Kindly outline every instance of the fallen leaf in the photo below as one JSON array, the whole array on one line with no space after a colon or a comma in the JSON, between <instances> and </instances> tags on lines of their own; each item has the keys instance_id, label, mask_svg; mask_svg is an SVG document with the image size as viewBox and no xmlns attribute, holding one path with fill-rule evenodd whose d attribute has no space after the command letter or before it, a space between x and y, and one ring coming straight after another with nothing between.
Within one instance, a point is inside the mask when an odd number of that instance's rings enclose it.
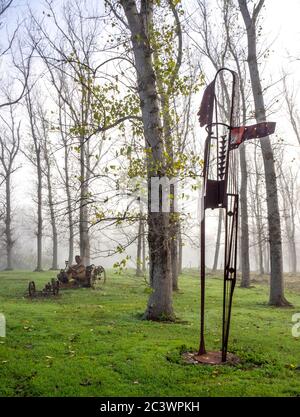
<instances>
[{"instance_id":1,"label":"fallen leaf","mask_svg":"<svg viewBox=\"0 0 300 417\"><path fill-rule=\"evenodd\" d=\"M92 384L91 380L87 379L86 379L80 382L81 387L82 386L88 386L92 385Z\"/></svg>"},{"instance_id":2,"label":"fallen leaf","mask_svg":"<svg viewBox=\"0 0 300 417\"><path fill-rule=\"evenodd\" d=\"M295 369L296 367L296 365L294 364L289 364L285 365L286 368L291 369Z\"/></svg>"}]
</instances>

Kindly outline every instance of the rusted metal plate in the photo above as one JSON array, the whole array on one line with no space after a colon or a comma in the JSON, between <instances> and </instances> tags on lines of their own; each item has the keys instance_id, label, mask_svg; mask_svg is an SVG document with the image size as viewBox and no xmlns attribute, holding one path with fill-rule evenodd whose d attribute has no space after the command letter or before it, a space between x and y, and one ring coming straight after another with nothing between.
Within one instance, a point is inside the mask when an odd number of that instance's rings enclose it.
<instances>
[{"instance_id":1,"label":"rusted metal plate","mask_svg":"<svg viewBox=\"0 0 300 417\"><path fill-rule=\"evenodd\" d=\"M206 125L208 125L212 123L213 113L214 104L215 92L215 81L212 81L206 88L204 92L200 107L200 108L197 114L199 117L200 126L202 127Z\"/></svg>"},{"instance_id":2,"label":"rusted metal plate","mask_svg":"<svg viewBox=\"0 0 300 417\"><path fill-rule=\"evenodd\" d=\"M262 138L272 134L275 132L276 122L263 122L254 125L234 127L231 129L231 133L230 150L235 149L244 141L256 138Z\"/></svg>"},{"instance_id":3,"label":"rusted metal plate","mask_svg":"<svg viewBox=\"0 0 300 417\"><path fill-rule=\"evenodd\" d=\"M205 209L208 208L215 208L224 207L224 203L225 203L224 199L225 187L225 181L223 180L218 181L216 180L207 180L207 185L205 199Z\"/></svg>"}]
</instances>

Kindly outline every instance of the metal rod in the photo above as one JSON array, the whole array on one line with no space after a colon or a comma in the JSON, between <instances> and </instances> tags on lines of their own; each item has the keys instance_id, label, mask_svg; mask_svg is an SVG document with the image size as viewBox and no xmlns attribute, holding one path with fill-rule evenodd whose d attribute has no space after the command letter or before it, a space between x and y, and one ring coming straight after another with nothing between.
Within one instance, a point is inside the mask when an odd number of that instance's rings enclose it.
<instances>
[{"instance_id":1,"label":"metal rod","mask_svg":"<svg viewBox=\"0 0 300 417\"><path fill-rule=\"evenodd\" d=\"M200 305L200 345L198 354L201 355L206 353L205 346L205 340L204 331L205 321L204 323L205 317L205 214L204 201L202 201L203 209L201 215L202 216L201 223L201 242L200 257L201 255L200 266L201 271L200 274L200 290L201 294Z\"/></svg>"}]
</instances>

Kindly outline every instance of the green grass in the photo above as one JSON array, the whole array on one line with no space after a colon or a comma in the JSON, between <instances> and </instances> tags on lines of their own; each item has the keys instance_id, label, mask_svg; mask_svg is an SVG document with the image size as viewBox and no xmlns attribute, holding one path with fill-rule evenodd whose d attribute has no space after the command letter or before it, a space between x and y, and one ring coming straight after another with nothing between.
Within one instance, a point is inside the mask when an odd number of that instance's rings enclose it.
<instances>
[{"instance_id":1,"label":"green grass","mask_svg":"<svg viewBox=\"0 0 300 417\"><path fill-rule=\"evenodd\" d=\"M59 299L31 300L24 297L28 281L34 278L40 290L54 272L37 273L17 271L0 273L0 312L5 314L7 321L7 338L0 338L0 396L293 396L300 395L300 340L291 336L291 315L300 311L300 294L287 292L287 298L295 304L293 309L278 309L267 306L268 292L267 286L258 286L249 290L237 288L235 293L229 350L240 356L241 364L234 366L209 366L185 364L180 357L183 350L197 350L199 327L199 297L198 278L194 275L180 277L180 292L174 295L175 312L180 320L174 325L140 320L148 297L144 282L129 273L123 276L108 274L108 282L102 290L81 289L61 291ZM222 283L219 279L209 278L207 285L207 348L217 351L220 345L220 323Z\"/></svg>"}]
</instances>

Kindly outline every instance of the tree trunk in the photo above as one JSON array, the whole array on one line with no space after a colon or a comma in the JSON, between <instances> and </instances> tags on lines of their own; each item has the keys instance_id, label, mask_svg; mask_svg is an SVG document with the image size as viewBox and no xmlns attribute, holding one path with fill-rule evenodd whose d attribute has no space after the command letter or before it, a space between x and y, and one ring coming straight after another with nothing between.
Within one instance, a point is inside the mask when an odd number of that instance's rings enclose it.
<instances>
[{"instance_id":1,"label":"tree trunk","mask_svg":"<svg viewBox=\"0 0 300 417\"><path fill-rule=\"evenodd\" d=\"M171 213L170 218L170 247L171 261L172 283L172 287L173 291L179 291L178 282L178 230L179 224L178 213L175 212L175 198L177 198L174 187L172 184L170 192L171 197L170 208Z\"/></svg>"},{"instance_id":2,"label":"tree trunk","mask_svg":"<svg viewBox=\"0 0 300 417\"><path fill-rule=\"evenodd\" d=\"M270 259L269 252L270 254L269 247L269 242L265 242L264 252L265 252L264 258L265 262L264 270L266 274L269 274L270 272Z\"/></svg>"},{"instance_id":3,"label":"tree trunk","mask_svg":"<svg viewBox=\"0 0 300 417\"><path fill-rule=\"evenodd\" d=\"M295 229L295 200L294 189L296 181L291 175L288 179L281 170L280 181L281 185L283 205L283 215L288 243L289 253L289 271L295 275L297 271L297 256L296 252Z\"/></svg>"},{"instance_id":4,"label":"tree trunk","mask_svg":"<svg viewBox=\"0 0 300 417\"><path fill-rule=\"evenodd\" d=\"M50 221L52 229L52 264L50 270L58 270L58 236L56 222L56 217L54 207L53 198L53 194L51 176L51 170L50 163L47 146L47 143L44 143L44 156L46 165L47 181L48 195L48 199L50 215Z\"/></svg>"},{"instance_id":5,"label":"tree trunk","mask_svg":"<svg viewBox=\"0 0 300 417\"><path fill-rule=\"evenodd\" d=\"M7 173L5 181L6 189L6 203L5 224L5 231L6 243L7 263L6 270L11 270L13 269L12 260L12 255L13 241L12 237L11 220L11 188L10 173Z\"/></svg>"},{"instance_id":6,"label":"tree trunk","mask_svg":"<svg viewBox=\"0 0 300 417\"><path fill-rule=\"evenodd\" d=\"M270 247L270 263L271 267L269 304L277 306L285 306L289 304L284 295L281 231L281 225L278 200L276 175L273 152L269 137L266 137L260 140L264 164L267 199L268 219ZM255 116L258 123L266 121L266 114L263 93L258 66L257 56L256 21L260 8L264 4L261 0L254 10L252 18L249 13L246 0L239 0L239 5L245 24L247 32L248 50L248 55L247 59L254 101L255 111Z\"/></svg>"},{"instance_id":7,"label":"tree trunk","mask_svg":"<svg viewBox=\"0 0 300 417\"><path fill-rule=\"evenodd\" d=\"M259 274L260 276L264 275L265 271L264 270L264 265L263 246L263 234L262 236L260 225L258 220L258 250L259 270Z\"/></svg>"},{"instance_id":8,"label":"tree trunk","mask_svg":"<svg viewBox=\"0 0 300 417\"><path fill-rule=\"evenodd\" d=\"M70 266L73 262L74 256L74 228L73 221L72 206L72 202L70 184L69 174L68 157L68 150L67 145L64 140L64 158L65 180L65 184L67 199L67 204L68 226L69 235L68 258L68 262Z\"/></svg>"},{"instance_id":9,"label":"tree trunk","mask_svg":"<svg viewBox=\"0 0 300 417\"><path fill-rule=\"evenodd\" d=\"M148 236L150 265L150 280L153 291L149 297L148 306L145 314L145 318L153 320L174 320L172 301L172 285L171 262L170 250L168 234L169 226L169 213L150 213L148 222L149 228Z\"/></svg>"},{"instance_id":10,"label":"tree trunk","mask_svg":"<svg viewBox=\"0 0 300 417\"><path fill-rule=\"evenodd\" d=\"M240 252L241 288L250 288L250 265L249 242L249 228L248 205L247 196L248 198L248 173L246 153L246 149L245 144L241 144L239 149L241 176L240 197L240 225L241 229L240 242ZM240 61L236 51L232 49L231 45L230 43L230 48L233 54L237 66L240 83L239 82L242 108L242 115L243 125L246 125L247 115L245 84L243 77Z\"/></svg>"},{"instance_id":11,"label":"tree trunk","mask_svg":"<svg viewBox=\"0 0 300 417\"><path fill-rule=\"evenodd\" d=\"M139 220L138 234L137 239L137 249L136 268L136 276L139 277L143 275L141 267L142 265L142 238L143 240L142 233L142 223L143 221L141 217Z\"/></svg>"},{"instance_id":12,"label":"tree trunk","mask_svg":"<svg viewBox=\"0 0 300 417\"><path fill-rule=\"evenodd\" d=\"M296 274L297 270L297 259L296 248L295 239L292 239L290 242L290 254L291 266L290 271L292 274Z\"/></svg>"},{"instance_id":13,"label":"tree trunk","mask_svg":"<svg viewBox=\"0 0 300 417\"><path fill-rule=\"evenodd\" d=\"M163 141L157 90L153 65L151 57L151 48L147 33L148 29L145 24L152 28L153 2L142 2L142 10L139 14L134 0L122 0L121 4L125 13L131 35L137 78L138 90L141 106L145 140L145 147L151 150L151 157L148 156L147 164L148 186L148 234L150 269L150 283L153 290L149 298L147 309L144 318L154 320L174 320L172 301L172 284L171 263L169 239L169 213L151 212L151 177L164 175L163 168Z\"/></svg>"},{"instance_id":14,"label":"tree trunk","mask_svg":"<svg viewBox=\"0 0 300 417\"><path fill-rule=\"evenodd\" d=\"M255 145L254 155L255 173L254 204L255 210L254 208L255 221L257 240L258 267L258 271L260 276L264 275L265 271L264 270L264 247L265 237L263 231L263 213L262 200L260 194L260 175L259 168L257 162L257 148Z\"/></svg>"},{"instance_id":15,"label":"tree trunk","mask_svg":"<svg viewBox=\"0 0 300 417\"><path fill-rule=\"evenodd\" d=\"M285 201L284 204L284 215L283 213L285 223L286 233L287 238L288 242L289 254L289 270L292 274L296 274L297 270L297 256L296 251L295 232L295 225L294 218L292 218L288 215L288 211L286 207L287 203ZM282 197L285 198L285 196Z\"/></svg>"},{"instance_id":16,"label":"tree trunk","mask_svg":"<svg viewBox=\"0 0 300 417\"><path fill-rule=\"evenodd\" d=\"M146 272L146 250L145 233L145 228L144 219L142 222L142 256L142 271L144 275Z\"/></svg>"},{"instance_id":17,"label":"tree trunk","mask_svg":"<svg viewBox=\"0 0 300 417\"><path fill-rule=\"evenodd\" d=\"M42 271L42 238L43 230L42 207L42 178L41 155L41 149L39 143L36 146L36 156L37 178L37 182L38 180L37 187L37 265L35 271L38 272Z\"/></svg>"},{"instance_id":18,"label":"tree trunk","mask_svg":"<svg viewBox=\"0 0 300 417\"><path fill-rule=\"evenodd\" d=\"M248 177L246 161L246 151L243 143L239 148L240 161L241 175L240 200L241 214L240 218L241 232L241 257L240 261L242 277L240 286L244 288L250 288L250 271L249 248L249 234L248 219L247 196L247 185Z\"/></svg>"},{"instance_id":19,"label":"tree trunk","mask_svg":"<svg viewBox=\"0 0 300 417\"><path fill-rule=\"evenodd\" d=\"M175 222L171 222L171 228L170 235L171 233L170 242L171 258L172 278L172 285L173 291L177 291L179 290L178 283L178 226L177 221L173 221Z\"/></svg>"},{"instance_id":20,"label":"tree trunk","mask_svg":"<svg viewBox=\"0 0 300 417\"><path fill-rule=\"evenodd\" d=\"M223 210L219 210L218 218L218 222L217 237L213 264L212 271L214 274L217 270L219 257L220 245L221 232L223 215Z\"/></svg>"},{"instance_id":21,"label":"tree trunk","mask_svg":"<svg viewBox=\"0 0 300 417\"><path fill-rule=\"evenodd\" d=\"M182 264L183 256L183 248L182 235L181 226L179 223L178 238L178 274L182 274L182 270L183 266Z\"/></svg>"},{"instance_id":22,"label":"tree trunk","mask_svg":"<svg viewBox=\"0 0 300 417\"><path fill-rule=\"evenodd\" d=\"M80 248L80 256L84 265L86 266L90 264L90 244L89 240L88 219L88 179L86 175L86 165L85 142L85 138L81 138L80 143L80 197L79 220L79 226Z\"/></svg>"},{"instance_id":23,"label":"tree trunk","mask_svg":"<svg viewBox=\"0 0 300 417\"><path fill-rule=\"evenodd\" d=\"M259 264L258 257L259 259L258 252L258 247L256 243L256 235L255 230L256 232L256 226L255 215L254 213L251 217L251 226L252 232L253 246L252 244L253 250L254 266L254 270L257 271L259 270ZM254 205L253 201L252 203L250 213L255 211Z\"/></svg>"},{"instance_id":24,"label":"tree trunk","mask_svg":"<svg viewBox=\"0 0 300 417\"><path fill-rule=\"evenodd\" d=\"M170 102L168 94L164 87L160 72L157 70L156 77L162 112L163 129L166 153L168 154L169 175L177 175L173 172L174 158L174 150L172 134L172 120L170 112ZM170 238L171 266L172 278L172 285L173 291L179 291L178 282L178 229L180 220L178 215L175 211L175 198L177 198L174 185L171 185L170 190L170 232L169 230ZM159 59L155 50L153 54L155 64L159 67Z\"/></svg>"}]
</instances>

